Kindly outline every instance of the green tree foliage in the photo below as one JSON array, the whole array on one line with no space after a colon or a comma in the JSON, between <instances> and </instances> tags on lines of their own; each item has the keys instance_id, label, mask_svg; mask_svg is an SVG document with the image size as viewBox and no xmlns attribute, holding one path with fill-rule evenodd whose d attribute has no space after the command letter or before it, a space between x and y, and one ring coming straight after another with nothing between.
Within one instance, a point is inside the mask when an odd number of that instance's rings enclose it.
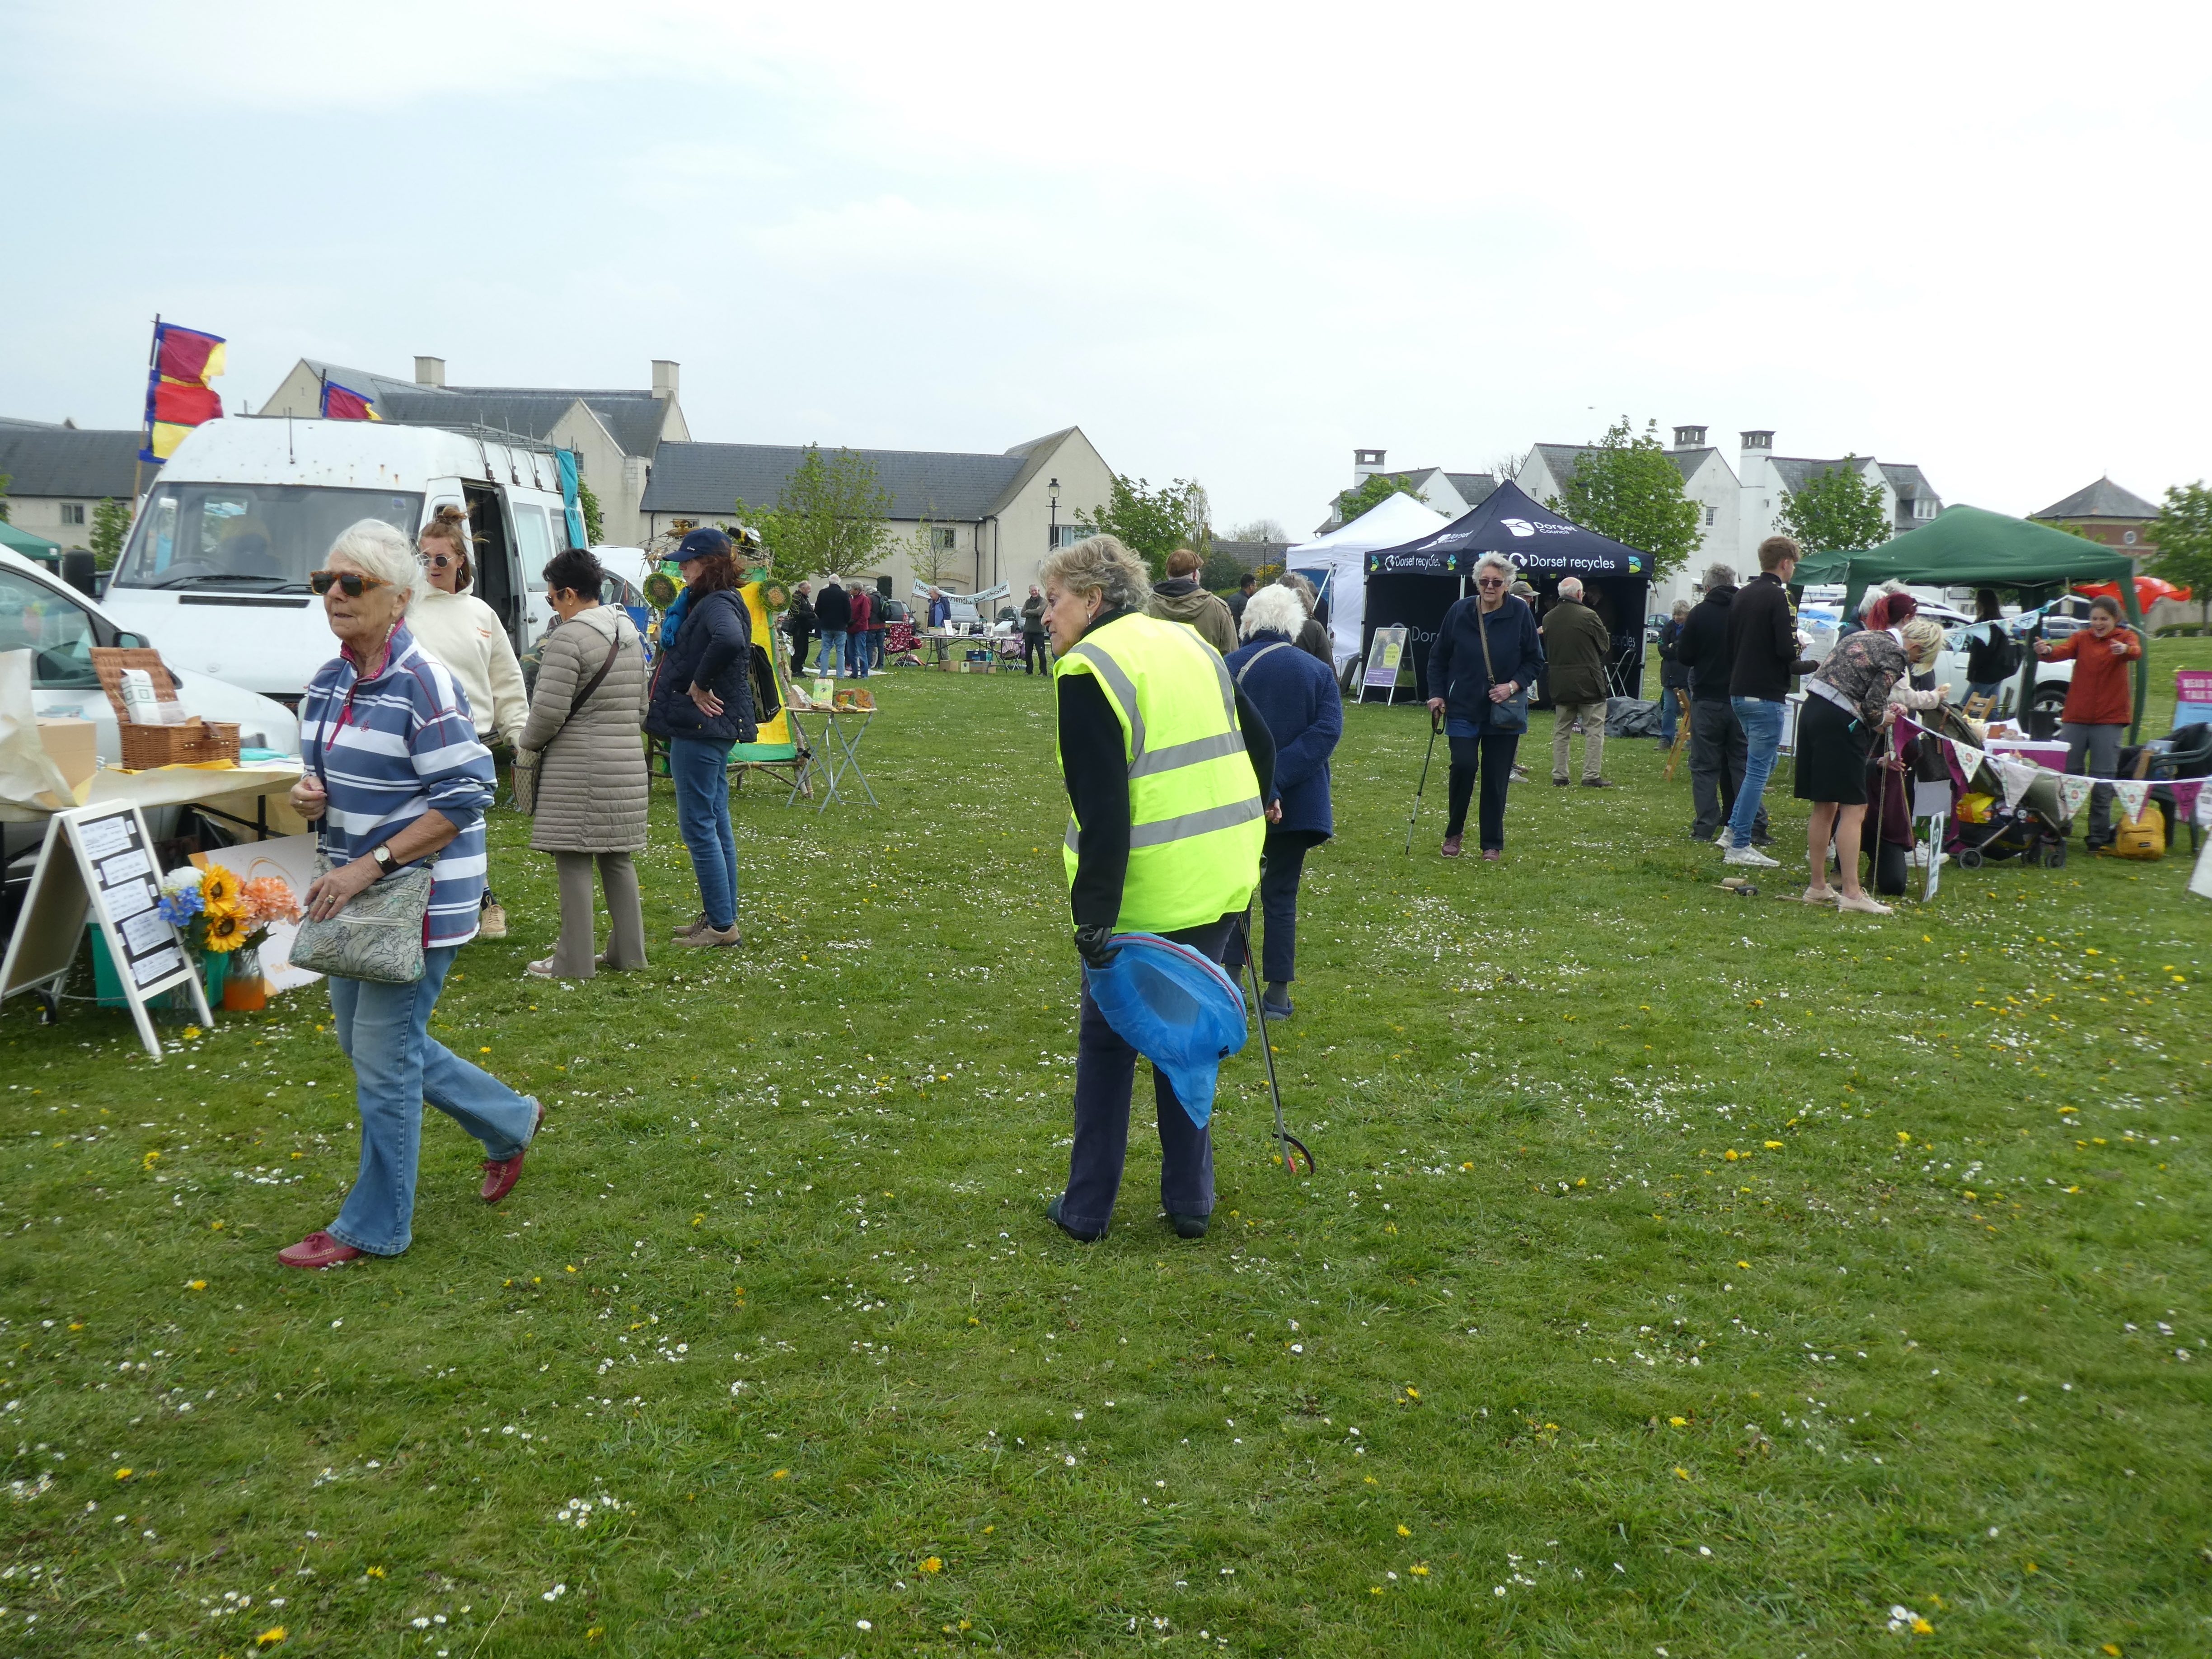
<instances>
[{"instance_id":1,"label":"green tree foliage","mask_svg":"<svg viewBox=\"0 0 2212 1659\"><path fill-rule=\"evenodd\" d=\"M1777 518L1778 528L1796 539L1808 554L1871 548L1888 540L1893 532L1880 483L1858 474L1855 455L1817 475L1789 497Z\"/></svg>"},{"instance_id":2,"label":"green tree foliage","mask_svg":"<svg viewBox=\"0 0 2212 1659\"><path fill-rule=\"evenodd\" d=\"M825 452L817 445L809 445L773 507L735 501L736 516L761 532L775 579L787 583L834 574L842 579L869 571L884 561L893 539L888 520L892 501L872 463L865 456L843 448Z\"/></svg>"},{"instance_id":3,"label":"green tree foliage","mask_svg":"<svg viewBox=\"0 0 2212 1659\"><path fill-rule=\"evenodd\" d=\"M2087 540L2096 540L2081 523L2040 519L2036 519L2030 521L2045 527Z\"/></svg>"},{"instance_id":4,"label":"green tree foliage","mask_svg":"<svg viewBox=\"0 0 2212 1659\"><path fill-rule=\"evenodd\" d=\"M2167 488L2160 513L2147 532L2157 550L2148 563L2148 573L2192 590L2204 621L2212 623L2212 492L2201 479L2189 485Z\"/></svg>"},{"instance_id":5,"label":"green tree foliage","mask_svg":"<svg viewBox=\"0 0 2212 1659\"><path fill-rule=\"evenodd\" d=\"M1358 486L1341 491L1335 499L1335 510L1341 523L1349 524L1391 495L1402 493L1418 501L1421 499L1409 481L1402 476L1379 473L1368 476Z\"/></svg>"},{"instance_id":6,"label":"green tree foliage","mask_svg":"<svg viewBox=\"0 0 2212 1659\"><path fill-rule=\"evenodd\" d=\"M578 505L583 520L587 546L597 546L604 542L604 523L602 511L599 499L588 483L580 475L578 480Z\"/></svg>"},{"instance_id":7,"label":"green tree foliage","mask_svg":"<svg viewBox=\"0 0 2212 1659\"><path fill-rule=\"evenodd\" d=\"M1655 579L1682 568L1700 544L1702 516L1700 507L1685 495L1683 475L1662 447L1654 421L1638 435L1625 414L1595 446L1581 453L1559 495L1546 504L1575 523L1650 556Z\"/></svg>"},{"instance_id":8,"label":"green tree foliage","mask_svg":"<svg viewBox=\"0 0 2212 1659\"><path fill-rule=\"evenodd\" d=\"M1113 535L1146 562L1156 580L1164 574L1167 556L1179 548L1188 547L1203 555L1211 548L1210 507L1203 486L1196 481L1178 478L1154 490L1143 477L1133 481L1117 474L1107 504L1076 513L1077 524L1091 532Z\"/></svg>"},{"instance_id":9,"label":"green tree foliage","mask_svg":"<svg viewBox=\"0 0 2212 1659\"><path fill-rule=\"evenodd\" d=\"M112 569L119 556L131 524L132 514L129 504L114 499L104 499L95 506L92 517L90 544L98 570Z\"/></svg>"},{"instance_id":10,"label":"green tree foliage","mask_svg":"<svg viewBox=\"0 0 2212 1659\"><path fill-rule=\"evenodd\" d=\"M1247 569L1234 556L1214 550L1206 556L1200 572L1200 585L1210 591L1224 593L1235 590Z\"/></svg>"},{"instance_id":11,"label":"green tree foliage","mask_svg":"<svg viewBox=\"0 0 2212 1659\"><path fill-rule=\"evenodd\" d=\"M0 523L10 522L10 509L8 499L8 491L12 480L12 475L0 474Z\"/></svg>"}]
</instances>

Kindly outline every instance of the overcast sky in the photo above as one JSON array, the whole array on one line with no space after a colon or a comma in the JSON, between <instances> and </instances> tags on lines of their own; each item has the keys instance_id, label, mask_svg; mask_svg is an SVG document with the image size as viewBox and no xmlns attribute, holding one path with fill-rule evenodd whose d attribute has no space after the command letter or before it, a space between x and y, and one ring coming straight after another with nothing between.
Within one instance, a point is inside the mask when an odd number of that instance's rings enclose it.
<instances>
[{"instance_id":1,"label":"overcast sky","mask_svg":"<svg viewBox=\"0 0 2212 1659\"><path fill-rule=\"evenodd\" d=\"M228 337L228 400L258 405L301 355L408 376L416 353L445 356L454 384L642 386L654 356L680 360L684 412L701 439L991 451L1079 423L1118 471L1203 480L1221 526L1260 514L1310 529L1364 445L1401 464L1480 470L1537 441L1585 441L1618 416L1705 424L1732 453L1740 428L1773 427L1780 453L1917 461L1946 499L2026 514L2106 473L2145 496L2212 471L2207 307L2208 8L2175 5L1548 6L890 5L604 5L9 3L0 8L0 118L15 204L0 271L0 415L134 425L152 314Z\"/></svg>"}]
</instances>

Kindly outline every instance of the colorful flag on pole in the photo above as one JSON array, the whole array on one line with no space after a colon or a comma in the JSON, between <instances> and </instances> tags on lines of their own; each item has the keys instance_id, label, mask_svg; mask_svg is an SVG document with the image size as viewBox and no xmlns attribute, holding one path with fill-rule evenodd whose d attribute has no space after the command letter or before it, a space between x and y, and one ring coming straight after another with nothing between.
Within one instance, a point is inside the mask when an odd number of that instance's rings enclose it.
<instances>
[{"instance_id":1,"label":"colorful flag on pole","mask_svg":"<svg viewBox=\"0 0 2212 1659\"><path fill-rule=\"evenodd\" d=\"M324 418L334 420L359 420L379 421L381 417L375 412L371 398L326 379L322 385L321 413Z\"/></svg>"},{"instance_id":2,"label":"colorful flag on pole","mask_svg":"<svg viewBox=\"0 0 2212 1659\"><path fill-rule=\"evenodd\" d=\"M221 398L206 383L225 371L226 345L223 337L164 323L155 320L145 411L145 440L139 459L156 463L167 459L188 430L222 415Z\"/></svg>"}]
</instances>

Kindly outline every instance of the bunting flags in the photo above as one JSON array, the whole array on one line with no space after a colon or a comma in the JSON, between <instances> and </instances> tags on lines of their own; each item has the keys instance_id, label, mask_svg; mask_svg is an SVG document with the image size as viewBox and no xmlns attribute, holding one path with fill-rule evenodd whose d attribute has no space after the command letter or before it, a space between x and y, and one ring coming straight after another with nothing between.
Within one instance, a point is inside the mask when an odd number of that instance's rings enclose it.
<instances>
[{"instance_id":1,"label":"bunting flags","mask_svg":"<svg viewBox=\"0 0 2212 1659\"><path fill-rule=\"evenodd\" d=\"M2199 810L2205 779L2175 780L2168 785L2179 816L2184 822L2201 823Z\"/></svg>"},{"instance_id":2,"label":"bunting flags","mask_svg":"<svg viewBox=\"0 0 2212 1659\"><path fill-rule=\"evenodd\" d=\"M189 430L222 415L221 398L206 383L226 370L226 343L223 337L164 323L155 319L145 411L145 441L138 458L145 462L166 461Z\"/></svg>"},{"instance_id":3,"label":"bunting flags","mask_svg":"<svg viewBox=\"0 0 2212 1659\"><path fill-rule=\"evenodd\" d=\"M2002 785L2005 806L2008 811L2015 810L2027 789L2033 782L2039 769L2033 764L1996 757L1994 765Z\"/></svg>"},{"instance_id":4,"label":"bunting flags","mask_svg":"<svg viewBox=\"0 0 2212 1659\"><path fill-rule=\"evenodd\" d=\"M2142 817L2150 787L2149 781L2143 780L2121 780L2112 782L2111 786L2123 807L2126 822L2132 823Z\"/></svg>"},{"instance_id":5,"label":"bunting flags","mask_svg":"<svg viewBox=\"0 0 2212 1659\"><path fill-rule=\"evenodd\" d=\"M2086 776L2075 775L2060 775L2057 787L2064 821L2070 823L2089 799L2094 786L2093 781Z\"/></svg>"},{"instance_id":6,"label":"bunting flags","mask_svg":"<svg viewBox=\"0 0 2212 1659\"><path fill-rule=\"evenodd\" d=\"M321 391L320 414L325 419L380 421L381 417L374 410L371 398L325 378Z\"/></svg>"}]
</instances>

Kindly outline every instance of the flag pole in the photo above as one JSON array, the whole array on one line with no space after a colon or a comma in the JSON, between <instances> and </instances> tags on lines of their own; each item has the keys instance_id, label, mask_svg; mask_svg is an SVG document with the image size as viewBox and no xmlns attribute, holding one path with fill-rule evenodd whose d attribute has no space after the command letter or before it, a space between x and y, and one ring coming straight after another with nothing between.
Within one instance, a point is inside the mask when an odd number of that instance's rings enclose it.
<instances>
[{"instance_id":1,"label":"flag pole","mask_svg":"<svg viewBox=\"0 0 2212 1659\"><path fill-rule=\"evenodd\" d=\"M134 482L132 511L135 517L141 489L144 451L150 447L152 436L151 401L154 380L158 373L161 319L158 312L154 318L149 352L149 414L140 453L134 460Z\"/></svg>"}]
</instances>

